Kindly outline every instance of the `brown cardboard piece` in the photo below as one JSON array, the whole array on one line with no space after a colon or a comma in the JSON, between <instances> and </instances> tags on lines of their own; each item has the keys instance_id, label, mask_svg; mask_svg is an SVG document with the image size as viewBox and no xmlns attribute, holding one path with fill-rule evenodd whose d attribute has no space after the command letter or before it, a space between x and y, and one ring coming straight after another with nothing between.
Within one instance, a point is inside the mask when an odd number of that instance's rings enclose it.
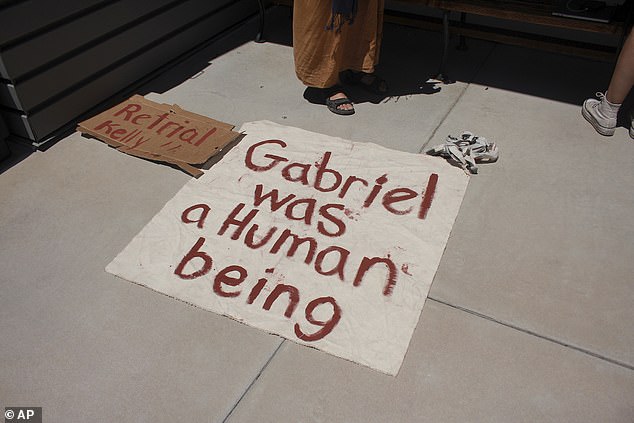
<instances>
[{"instance_id":1,"label":"brown cardboard piece","mask_svg":"<svg viewBox=\"0 0 634 423\"><path fill-rule=\"evenodd\" d=\"M150 101L139 95L135 95L129 99L110 109L79 124L78 131L93 136L127 154L151 160L169 163L177 166L195 177L202 175L202 171L193 165L203 164L237 138L240 134L232 130L235 126L187 111L176 105L161 104Z\"/></svg>"}]
</instances>

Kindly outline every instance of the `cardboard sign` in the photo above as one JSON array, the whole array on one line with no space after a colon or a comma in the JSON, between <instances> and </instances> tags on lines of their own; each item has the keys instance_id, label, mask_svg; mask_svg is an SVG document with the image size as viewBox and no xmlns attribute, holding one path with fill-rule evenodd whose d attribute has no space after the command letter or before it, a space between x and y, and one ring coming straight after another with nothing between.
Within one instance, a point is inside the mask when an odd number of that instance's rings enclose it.
<instances>
[{"instance_id":1,"label":"cardboard sign","mask_svg":"<svg viewBox=\"0 0 634 423\"><path fill-rule=\"evenodd\" d=\"M97 138L125 153L148 159L175 164L194 176L200 176L203 172L192 165L205 163L225 146L237 138L240 134L231 130L234 126L200 115L186 111L175 105L159 104L148 100L141 96L135 95L126 101L92 118L80 123L78 127L79 131Z\"/></svg>"},{"instance_id":2,"label":"cardboard sign","mask_svg":"<svg viewBox=\"0 0 634 423\"><path fill-rule=\"evenodd\" d=\"M439 158L394 151L369 143L357 143L267 122L252 122L241 127L247 136L199 179L190 181L107 267L107 271L170 296L261 329L395 376L402 363L467 186L468 176Z\"/></svg>"}]
</instances>

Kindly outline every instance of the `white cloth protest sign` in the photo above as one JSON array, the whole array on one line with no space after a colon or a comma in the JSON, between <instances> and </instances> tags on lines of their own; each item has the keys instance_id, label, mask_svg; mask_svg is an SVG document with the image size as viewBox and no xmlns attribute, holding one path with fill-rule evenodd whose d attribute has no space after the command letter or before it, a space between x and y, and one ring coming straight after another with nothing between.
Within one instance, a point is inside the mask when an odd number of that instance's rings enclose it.
<instances>
[{"instance_id":1,"label":"white cloth protest sign","mask_svg":"<svg viewBox=\"0 0 634 423\"><path fill-rule=\"evenodd\" d=\"M107 271L170 296L232 318L246 324L395 376L399 371L469 181L463 171L436 158L391 150L371 143L353 142L265 121L246 123L240 130L247 135L201 178L187 183L108 266Z\"/></svg>"}]
</instances>

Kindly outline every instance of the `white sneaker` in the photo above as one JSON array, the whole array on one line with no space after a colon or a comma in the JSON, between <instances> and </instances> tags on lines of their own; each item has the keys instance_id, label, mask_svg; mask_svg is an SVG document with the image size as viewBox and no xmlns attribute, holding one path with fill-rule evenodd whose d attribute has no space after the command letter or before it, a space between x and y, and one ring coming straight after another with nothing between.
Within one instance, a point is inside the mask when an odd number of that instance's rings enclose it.
<instances>
[{"instance_id":1,"label":"white sneaker","mask_svg":"<svg viewBox=\"0 0 634 423\"><path fill-rule=\"evenodd\" d=\"M616 125L616 117L611 118L607 117L601 112L599 107L602 102L607 102L603 93L596 93L596 95L599 100L595 99L586 99L583 104L582 109L582 115L594 128L599 134L606 136L611 136L614 134ZM632 129L630 129L630 136L634 135Z\"/></svg>"}]
</instances>

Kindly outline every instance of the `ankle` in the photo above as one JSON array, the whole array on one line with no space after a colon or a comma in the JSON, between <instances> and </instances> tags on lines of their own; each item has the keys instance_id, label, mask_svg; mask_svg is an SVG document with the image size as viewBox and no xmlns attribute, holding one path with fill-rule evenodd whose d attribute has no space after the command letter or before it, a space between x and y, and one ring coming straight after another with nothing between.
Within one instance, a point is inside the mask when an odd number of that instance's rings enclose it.
<instances>
[{"instance_id":1,"label":"ankle","mask_svg":"<svg viewBox=\"0 0 634 423\"><path fill-rule=\"evenodd\" d=\"M621 96L615 95L613 91L612 90L611 92L609 88L603 93L605 98L610 104L615 105L621 105L623 100L623 96Z\"/></svg>"},{"instance_id":2,"label":"ankle","mask_svg":"<svg viewBox=\"0 0 634 423\"><path fill-rule=\"evenodd\" d=\"M606 92L606 94L602 96L601 101L599 104L598 108L601 114L608 118L616 118L619 110L621 106L621 103L613 103L609 101Z\"/></svg>"}]
</instances>

